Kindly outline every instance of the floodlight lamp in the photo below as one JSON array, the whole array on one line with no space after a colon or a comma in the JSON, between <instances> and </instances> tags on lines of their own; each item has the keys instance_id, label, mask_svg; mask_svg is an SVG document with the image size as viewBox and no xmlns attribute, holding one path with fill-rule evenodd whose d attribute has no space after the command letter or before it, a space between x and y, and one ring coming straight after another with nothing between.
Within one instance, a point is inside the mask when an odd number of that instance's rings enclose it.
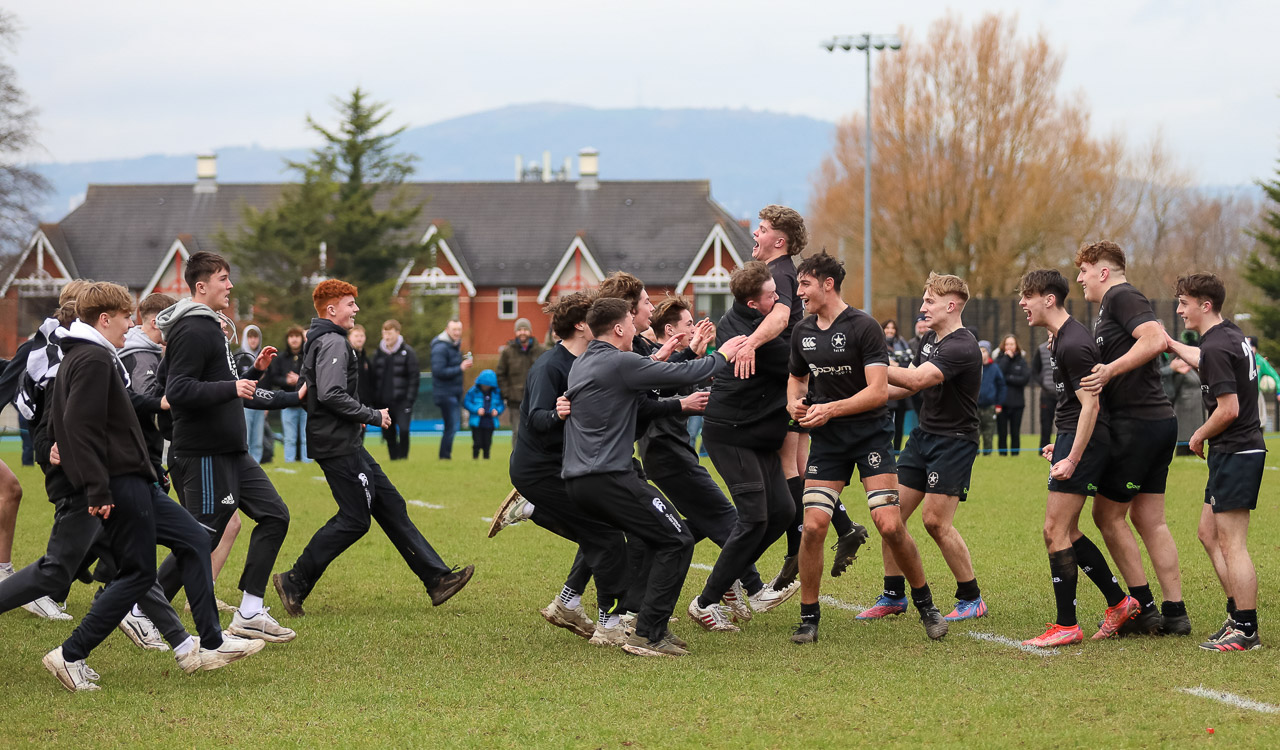
<instances>
[{"instance_id":1,"label":"floodlight lamp","mask_svg":"<svg viewBox=\"0 0 1280 750\"><path fill-rule=\"evenodd\" d=\"M829 40L819 45L824 48L829 52L833 52L836 45L834 40Z\"/></svg>"},{"instance_id":2,"label":"floodlight lamp","mask_svg":"<svg viewBox=\"0 0 1280 750\"><path fill-rule=\"evenodd\" d=\"M884 41L876 41L873 46L877 50L884 50L886 45Z\"/></svg>"},{"instance_id":3,"label":"floodlight lamp","mask_svg":"<svg viewBox=\"0 0 1280 750\"><path fill-rule=\"evenodd\" d=\"M896 40L889 42L889 49L894 50L901 50L901 42Z\"/></svg>"},{"instance_id":4,"label":"floodlight lamp","mask_svg":"<svg viewBox=\"0 0 1280 750\"><path fill-rule=\"evenodd\" d=\"M853 46L860 51L866 51L869 45L867 41L863 41L859 41Z\"/></svg>"},{"instance_id":5,"label":"floodlight lamp","mask_svg":"<svg viewBox=\"0 0 1280 750\"><path fill-rule=\"evenodd\" d=\"M847 39L840 44L841 48L845 51L850 51L852 47L851 43Z\"/></svg>"}]
</instances>

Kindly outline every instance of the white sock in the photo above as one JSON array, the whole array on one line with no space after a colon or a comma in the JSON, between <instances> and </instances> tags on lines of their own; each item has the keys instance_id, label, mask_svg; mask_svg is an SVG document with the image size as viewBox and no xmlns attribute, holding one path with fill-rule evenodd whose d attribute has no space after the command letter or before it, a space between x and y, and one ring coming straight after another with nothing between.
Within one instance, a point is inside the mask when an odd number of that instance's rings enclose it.
<instances>
[{"instance_id":1,"label":"white sock","mask_svg":"<svg viewBox=\"0 0 1280 750\"><path fill-rule=\"evenodd\" d=\"M620 616L616 614L607 615L603 618L604 620L603 627L608 628L613 628L618 626L620 622Z\"/></svg>"},{"instance_id":2,"label":"white sock","mask_svg":"<svg viewBox=\"0 0 1280 750\"><path fill-rule=\"evenodd\" d=\"M186 639L175 647L173 648L175 655L180 656L187 654L196 647L196 643L192 637L189 634Z\"/></svg>"},{"instance_id":3,"label":"white sock","mask_svg":"<svg viewBox=\"0 0 1280 750\"><path fill-rule=\"evenodd\" d=\"M530 518L535 510L535 506L533 503L526 500L525 506L522 509L521 518L526 519Z\"/></svg>"},{"instance_id":4,"label":"white sock","mask_svg":"<svg viewBox=\"0 0 1280 750\"><path fill-rule=\"evenodd\" d=\"M0 564L0 572L11 574L15 572L12 562L5 562Z\"/></svg>"},{"instance_id":5,"label":"white sock","mask_svg":"<svg viewBox=\"0 0 1280 750\"><path fill-rule=\"evenodd\" d=\"M581 602L581 595L574 595L565 605L570 609L575 609L579 607Z\"/></svg>"},{"instance_id":6,"label":"white sock","mask_svg":"<svg viewBox=\"0 0 1280 750\"><path fill-rule=\"evenodd\" d=\"M133 607L131 612L134 617L145 618L146 616L142 611L136 603Z\"/></svg>"},{"instance_id":7,"label":"white sock","mask_svg":"<svg viewBox=\"0 0 1280 750\"><path fill-rule=\"evenodd\" d=\"M242 600L239 609L239 613L246 618L252 618L261 612L263 608L263 598L244 592Z\"/></svg>"}]
</instances>

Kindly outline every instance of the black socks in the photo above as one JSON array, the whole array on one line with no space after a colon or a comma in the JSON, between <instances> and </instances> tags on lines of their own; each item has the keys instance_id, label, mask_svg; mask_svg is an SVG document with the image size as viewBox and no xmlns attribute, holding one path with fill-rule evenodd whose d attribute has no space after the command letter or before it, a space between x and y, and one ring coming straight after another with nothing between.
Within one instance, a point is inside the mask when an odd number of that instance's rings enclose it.
<instances>
[{"instance_id":1,"label":"black socks","mask_svg":"<svg viewBox=\"0 0 1280 750\"><path fill-rule=\"evenodd\" d=\"M1256 609L1247 610L1237 609L1234 618L1236 629L1240 630L1243 634L1250 637L1255 635L1257 631L1257 613Z\"/></svg>"},{"instance_id":2,"label":"black socks","mask_svg":"<svg viewBox=\"0 0 1280 750\"><path fill-rule=\"evenodd\" d=\"M925 610L933 607L933 602L930 588L927 584L919 588L911 588L911 595L912 600L917 609L923 612Z\"/></svg>"},{"instance_id":3,"label":"black socks","mask_svg":"<svg viewBox=\"0 0 1280 750\"><path fill-rule=\"evenodd\" d=\"M979 599L981 595L975 578L965 582L957 582L956 599L963 601L973 601Z\"/></svg>"},{"instance_id":4,"label":"black socks","mask_svg":"<svg viewBox=\"0 0 1280 750\"><path fill-rule=\"evenodd\" d=\"M1130 595L1141 605L1143 611L1151 610L1155 610L1155 602L1149 584L1131 587L1129 591Z\"/></svg>"},{"instance_id":5,"label":"black socks","mask_svg":"<svg viewBox=\"0 0 1280 750\"><path fill-rule=\"evenodd\" d=\"M1055 552L1048 553L1057 611L1056 624L1063 626L1074 626L1078 624L1076 616L1076 596L1078 576L1078 566L1075 551L1072 547Z\"/></svg>"},{"instance_id":6,"label":"black socks","mask_svg":"<svg viewBox=\"0 0 1280 750\"><path fill-rule=\"evenodd\" d=\"M1103 594L1109 607L1113 607L1123 601L1126 595L1111 571L1104 556L1094 543L1084 535L1071 543L1080 569L1088 576Z\"/></svg>"},{"instance_id":7,"label":"black socks","mask_svg":"<svg viewBox=\"0 0 1280 750\"><path fill-rule=\"evenodd\" d=\"M801 603L801 624L807 624L818 625L820 618L820 603L809 604Z\"/></svg>"},{"instance_id":8,"label":"black socks","mask_svg":"<svg viewBox=\"0 0 1280 750\"><path fill-rule=\"evenodd\" d=\"M884 576L884 587L883 594L887 597L897 599L905 597L905 587L906 585L904 576Z\"/></svg>"}]
</instances>

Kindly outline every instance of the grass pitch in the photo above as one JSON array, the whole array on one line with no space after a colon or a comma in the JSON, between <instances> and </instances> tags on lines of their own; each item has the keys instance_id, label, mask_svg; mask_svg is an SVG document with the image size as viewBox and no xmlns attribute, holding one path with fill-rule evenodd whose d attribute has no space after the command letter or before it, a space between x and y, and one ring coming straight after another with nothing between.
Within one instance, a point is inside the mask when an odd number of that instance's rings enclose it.
<instances>
[{"instance_id":1,"label":"grass pitch","mask_svg":"<svg viewBox=\"0 0 1280 750\"><path fill-rule=\"evenodd\" d=\"M825 607L819 644L797 647L786 639L798 619L798 598L752 621L739 634L709 634L684 619L672 629L690 642L691 656L673 660L640 658L596 647L543 621L536 612L558 591L573 555L570 544L526 522L486 540L487 520L507 491L507 443L499 439L493 461L471 461L464 432L453 462L436 461L434 439L416 440L410 461L383 464L410 504L410 515L449 564L476 563L477 573L463 593L436 609L377 527L336 562L307 601L307 617L288 619L272 590L267 602L299 638L218 671L185 676L168 653L138 651L122 634L113 634L88 660L102 676L100 693L70 695L41 667L40 657L63 640L75 623L46 622L19 610L0 616L0 741L6 746L208 746L575 747L842 747L863 745L1140 747L1214 741L1262 748L1280 737L1280 609L1276 582L1280 569L1280 461L1272 453L1249 543L1259 572L1262 650L1244 654L1207 654L1195 646L1224 620L1223 596L1195 534L1207 468L1198 458L1174 459L1167 512L1178 547L1194 637L1111 640L1043 653L1021 651L1015 643L1040 633L1054 611L1041 530L1048 463L1033 455L978 458L970 498L957 515L991 613L984 620L955 624L941 643L928 642L914 613L878 623L855 623L851 609L871 603L881 590L880 545L875 535L843 577L824 580ZM276 569L286 569L335 508L316 464L275 464L267 472L291 508L292 526ZM5 442L0 455L18 474L26 491L13 556L19 567L41 555L52 516L38 471L18 466L17 443ZM911 522L939 607L949 610L955 582L916 517ZM718 550L707 541L698 546L677 614L699 590ZM248 521L217 588L220 598L233 603L251 525ZM1084 575L1079 586L1079 617L1089 635L1106 604ZM67 607L77 618L88 610L92 590L76 584ZM844 495L853 518L870 526L860 491ZM761 561L762 576L771 577L784 555L780 544ZM1081 526L1100 546L1101 536L1087 519ZM386 450L370 441L376 459Z\"/></svg>"}]
</instances>

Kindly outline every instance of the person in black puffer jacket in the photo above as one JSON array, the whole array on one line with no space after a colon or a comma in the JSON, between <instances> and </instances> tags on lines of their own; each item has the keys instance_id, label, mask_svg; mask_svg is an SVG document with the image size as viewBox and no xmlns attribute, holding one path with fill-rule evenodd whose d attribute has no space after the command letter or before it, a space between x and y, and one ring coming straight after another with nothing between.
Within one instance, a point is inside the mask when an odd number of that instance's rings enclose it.
<instances>
[{"instance_id":1,"label":"person in black puffer jacket","mask_svg":"<svg viewBox=\"0 0 1280 750\"><path fill-rule=\"evenodd\" d=\"M1005 398L996 415L999 455L1018 455L1020 448L1020 437L1022 421L1025 405L1025 389L1031 378L1030 365L1026 360L1014 334L1008 334L1001 340L1000 352L995 362L1004 376L1006 386Z\"/></svg>"},{"instance_id":2,"label":"person in black puffer jacket","mask_svg":"<svg viewBox=\"0 0 1280 750\"><path fill-rule=\"evenodd\" d=\"M407 459L410 445L410 431L413 407L418 394L420 375L419 363L414 349L405 342L399 322L393 319L385 322L382 328L382 338L371 365L374 382L374 406L389 409L392 419L392 426L383 429L383 437L387 441L390 460ZM461 398L461 377L458 381L458 398Z\"/></svg>"}]
</instances>

